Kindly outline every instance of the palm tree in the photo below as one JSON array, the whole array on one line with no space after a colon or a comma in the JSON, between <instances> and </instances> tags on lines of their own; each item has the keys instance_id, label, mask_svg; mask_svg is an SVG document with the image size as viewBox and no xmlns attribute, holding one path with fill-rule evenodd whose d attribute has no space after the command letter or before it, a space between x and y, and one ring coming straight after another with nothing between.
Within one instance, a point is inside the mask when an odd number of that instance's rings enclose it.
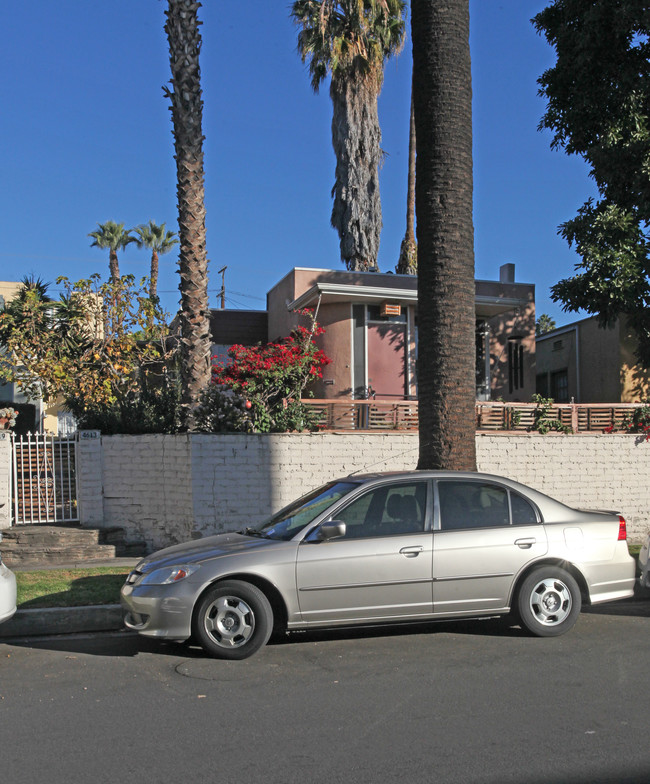
<instances>
[{"instance_id":1,"label":"palm tree","mask_svg":"<svg viewBox=\"0 0 650 784\"><path fill-rule=\"evenodd\" d=\"M333 105L332 139L336 160L335 184L332 192L334 199L331 222L339 234L341 258L349 270L376 270L382 220L379 187L379 166L382 160L381 137L377 108L377 99L382 86L384 61L402 48L405 31L403 0L295 0L290 14L300 29L298 36L298 50L304 63L308 60L312 87L316 93L327 75L331 74L330 93Z\"/></svg>"},{"instance_id":2,"label":"palm tree","mask_svg":"<svg viewBox=\"0 0 650 784\"><path fill-rule=\"evenodd\" d=\"M411 0L411 17L414 67L413 94L418 149L416 167L416 202L418 257L418 373L420 423L419 469L454 469L475 470L475 298L472 199L473 178L472 165L471 67L469 45L469 0Z\"/></svg>"},{"instance_id":3,"label":"palm tree","mask_svg":"<svg viewBox=\"0 0 650 784\"><path fill-rule=\"evenodd\" d=\"M417 246L415 236L415 193L416 145L415 122L413 100L411 100L410 118L408 172L407 187L407 198L406 231L400 247L400 253L395 273L413 275L417 274Z\"/></svg>"},{"instance_id":4,"label":"palm tree","mask_svg":"<svg viewBox=\"0 0 650 784\"><path fill-rule=\"evenodd\" d=\"M165 29L168 38L171 70L171 89L165 87L164 91L171 103L177 179L178 220L180 241L180 314L181 403L183 414L183 427L190 431L195 429L195 417L203 390L209 385L211 342L210 337L205 220L201 83L199 61L201 42L197 12L202 3L195 0L168 0Z\"/></svg>"},{"instance_id":5,"label":"palm tree","mask_svg":"<svg viewBox=\"0 0 650 784\"><path fill-rule=\"evenodd\" d=\"M87 235L95 240L91 243L91 247L97 247L101 249L109 249L109 259L110 279L115 282L120 278L120 274L117 251L122 250L135 239L131 236L130 231L124 229L124 223L118 224L112 221L108 221L103 224L98 224L98 229Z\"/></svg>"},{"instance_id":6,"label":"palm tree","mask_svg":"<svg viewBox=\"0 0 650 784\"><path fill-rule=\"evenodd\" d=\"M139 249L145 247L151 249L152 253L151 258L150 281L150 298L152 301L157 299L157 287L159 267L159 255L164 255L169 252L178 241L177 236L174 232L166 230L166 224L157 225L154 221L150 220L148 224L141 224L134 229L136 236L135 241Z\"/></svg>"}]
</instances>

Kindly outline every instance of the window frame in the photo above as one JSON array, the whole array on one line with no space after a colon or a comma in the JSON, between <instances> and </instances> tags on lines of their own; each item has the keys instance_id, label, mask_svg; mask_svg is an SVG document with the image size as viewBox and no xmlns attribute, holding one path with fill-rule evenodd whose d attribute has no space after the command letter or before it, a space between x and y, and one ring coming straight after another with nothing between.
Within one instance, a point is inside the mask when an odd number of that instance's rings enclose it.
<instances>
[{"instance_id":1,"label":"window frame","mask_svg":"<svg viewBox=\"0 0 650 784\"><path fill-rule=\"evenodd\" d=\"M401 478L390 481L378 482L371 485L361 485L358 492L348 495L339 501L326 517L322 519L308 531L305 534L302 541L306 543L317 541L314 537L316 531L321 524L339 520L338 515L347 507L359 501L366 495L382 490L386 492L386 502L389 493L393 488L406 486L423 485L425 490L425 496L423 512L423 527L421 531L402 532L378 534L368 536L348 537L337 537L335 541L361 541L365 539L382 539L394 536L419 536L432 533L433 499L433 493L432 480L425 477Z\"/></svg>"},{"instance_id":2,"label":"window frame","mask_svg":"<svg viewBox=\"0 0 650 784\"><path fill-rule=\"evenodd\" d=\"M528 497L507 485L488 480L479 480L467 477L448 477L434 480L433 497L434 508L433 513L433 531L442 533L446 532L475 531L494 529L517 528L527 525L540 525L544 523L539 507ZM439 487L441 483L465 483L496 488L506 492L507 496L509 521L508 525L492 525L451 528L442 529L442 523ZM536 522L520 523L513 523L512 494L524 499L532 509L536 518Z\"/></svg>"}]
</instances>

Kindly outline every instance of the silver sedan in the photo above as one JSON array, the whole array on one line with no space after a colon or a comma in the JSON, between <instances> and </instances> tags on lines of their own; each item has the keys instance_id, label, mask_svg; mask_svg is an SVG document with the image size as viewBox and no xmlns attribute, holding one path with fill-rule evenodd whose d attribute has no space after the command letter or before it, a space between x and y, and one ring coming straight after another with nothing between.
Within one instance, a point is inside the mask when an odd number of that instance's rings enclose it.
<instances>
[{"instance_id":1,"label":"silver sedan","mask_svg":"<svg viewBox=\"0 0 650 784\"><path fill-rule=\"evenodd\" d=\"M266 643L272 631L512 614L523 628L536 636L557 636L574 627L583 603L597 603L633 596L635 565L627 550L625 519L615 512L575 510L517 482L488 474L413 471L347 477L324 485L292 503L259 526L166 548L144 559L129 576L121 591L126 626L147 636L182 641L192 636L210 656L229 659L245 659Z\"/></svg>"}]
</instances>

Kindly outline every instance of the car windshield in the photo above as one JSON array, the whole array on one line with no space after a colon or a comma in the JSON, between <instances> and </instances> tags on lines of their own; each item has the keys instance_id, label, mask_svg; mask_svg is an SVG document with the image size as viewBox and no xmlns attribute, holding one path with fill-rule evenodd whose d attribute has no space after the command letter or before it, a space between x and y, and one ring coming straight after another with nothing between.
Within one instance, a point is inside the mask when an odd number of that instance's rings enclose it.
<instances>
[{"instance_id":1,"label":"car windshield","mask_svg":"<svg viewBox=\"0 0 650 784\"><path fill-rule=\"evenodd\" d=\"M245 533L249 535L260 536L271 539L290 540L330 506L358 485L354 482L332 482L317 489L300 498L277 513L256 529L246 529Z\"/></svg>"}]
</instances>

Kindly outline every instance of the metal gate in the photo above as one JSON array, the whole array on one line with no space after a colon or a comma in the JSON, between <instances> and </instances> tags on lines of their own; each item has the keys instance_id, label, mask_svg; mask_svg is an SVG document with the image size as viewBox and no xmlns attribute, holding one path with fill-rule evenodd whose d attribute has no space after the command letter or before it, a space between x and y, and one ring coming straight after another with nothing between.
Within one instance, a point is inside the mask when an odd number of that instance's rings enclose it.
<instances>
[{"instance_id":1,"label":"metal gate","mask_svg":"<svg viewBox=\"0 0 650 784\"><path fill-rule=\"evenodd\" d=\"M74 522L79 520L77 499L76 436L55 437L41 434L13 435L12 508L14 524Z\"/></svg>"}]
</instances>

